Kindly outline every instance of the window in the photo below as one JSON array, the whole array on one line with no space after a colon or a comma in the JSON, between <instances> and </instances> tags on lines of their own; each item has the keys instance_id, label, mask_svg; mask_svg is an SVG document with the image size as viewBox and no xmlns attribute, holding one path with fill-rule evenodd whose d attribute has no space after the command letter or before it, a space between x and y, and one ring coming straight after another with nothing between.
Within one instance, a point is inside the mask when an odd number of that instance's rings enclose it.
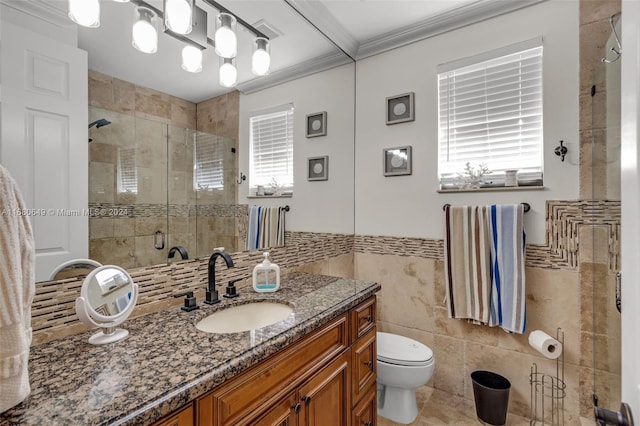
<instances>
[{"instance_id":1,"label":"window","mask_svg":"<svg viewBox=\"0 0 640 426\"><path fill-rule=\"evenodd\" d=\"M464 174L467 163L476 170L482 163L493 172L486 177L482 186L505 186L505 170L518 169L518 185L542 185L543 137L542 94L542 39L538 38L483 54L438 66L439 120L439 144L438 171L442 189L459 187L460 176Z\"/></svg>"},{"instance_id":2,"label":"window","mask_svg":"<svg viewBox=\"0 0 640 426\"><path fill-rule=\"evenodd\" d=\"M117 176L118 180L118 193L137 193L137 179L136 156L136 152L135 148L118 148L118 172Z\"/></svg>"},{"instance_id":3,"label":"window","mask_svg":"<svg viewBox=\"0 0 640 426\"><path fill-rule=\"evenodd\" d=\"M194 181L194 188L197 190L224 190L223 144L219 137L210 134L198 133L195 138L194 161L195 166Z\"/></svg>"},{"instance_id":4,"label":"window","mask_svg":"<svg viewBox=\"0 0 640 426\"><path fill-rule=\"evenodd\" d=\"M291 193L293 189L293 105L289 104L250 117L250 188L251 194L255 194L255 190L258 185L264 186L267 194L274 191L274 180L283 193Z\"/></svg>"}]
</instances>

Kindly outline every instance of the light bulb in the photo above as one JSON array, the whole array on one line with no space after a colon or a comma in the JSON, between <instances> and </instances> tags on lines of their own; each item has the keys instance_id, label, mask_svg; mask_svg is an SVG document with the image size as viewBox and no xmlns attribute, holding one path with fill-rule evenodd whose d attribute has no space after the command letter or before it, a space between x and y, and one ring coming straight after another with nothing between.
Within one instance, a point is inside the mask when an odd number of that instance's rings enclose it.
<instances>
[{"instance_id":1,"label":"light bulb","mask_svg":"<svg viewBox=\"0 0 640 426\"><path fill-rule=\"evenodd\" d=\"M188 34L192 31L193 9L194 5L192 0L164 0L164 8L165 24L167 28L176 33L181 34Z\"/></svg>"},{"instance_id":2,"label":"light bulb","mask_svg":"<svg viewBox=\"0 0 640 426\"><path fill-rule=\"evenodd\" d=\"M259 76L263 76L269 73L270 63L269 42L266 38L258 37L254 41L254 49L252 57L252 73Z\"/></svg>"},{"instance_id":3,"label":"light bulb","mask_svg":"<svg viewBox=\"0 0 640 426\"><path fill-rule=\"evenodd\" d=\"M95 28L100 26L100 6L98 0L69 0L68 7L69 5L68 14L69 18L76 23L84 27Z\"/></svg>"},{"instance_id":4,"label":"light bulb","mask_svg":"<svg viewBox=\"0 0 640 426\"><path fill-rule=\"evenodd\" d=\"M214 36L215 51L221 58L234 58L237 53L237 38L235 32L236 20L233 15L226 13L221 13L217 16L216 23L216 30Z\"/></svg>"},{"instance_id":5,"label":"light bulb","mask_svg":"<svg viewBox=\"0 0 640 426\"><path fill-rule=\"evenodd\" d=\"M232 59L220 58L221 63L219 71L219 82L221 86L228 87L232 87L236 84L237 76L237 71Z\"/></svg>"},{"instance_id":6,"label":"light bulb","mask_svg":"<svg viewBox=\"0 0 640 426\"><path fill-rule=\"evenodd\" d=\"M188 72L197 73L202 71L203 51L191 45L186 45L182 51L182 68Z\"/></svg>"},{"instance_id":7,"label":"light bulb","mask_svg":"<svg viewBox=\"0 0 640 426\"><path fill-rule=\"evenodd\" d=\"M132 46L143 53L153 53L157 52L158 40L158 33L155 24L155 14L152 10L142 7L141 7L136 10L134 23L132 29Z\"/></svg>"}]
</instances>

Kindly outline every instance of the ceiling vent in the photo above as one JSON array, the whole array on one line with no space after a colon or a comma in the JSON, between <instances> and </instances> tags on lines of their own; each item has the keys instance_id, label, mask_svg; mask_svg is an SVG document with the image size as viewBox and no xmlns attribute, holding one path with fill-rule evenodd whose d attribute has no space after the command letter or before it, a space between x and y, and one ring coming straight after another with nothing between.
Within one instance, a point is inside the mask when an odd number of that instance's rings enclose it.
<instances>
[{"instance_id":1,"label":"ceiling vent","mask_svg":"<svg viewBox=\"0 0 640 426\"><path fill-rule=\"evenodd\" d=\"M256 29L268 37L270 41L271 41L280 36L284 34L273 26L273 25L262 19L251 25Z\"/></svg>"}]
</instances>

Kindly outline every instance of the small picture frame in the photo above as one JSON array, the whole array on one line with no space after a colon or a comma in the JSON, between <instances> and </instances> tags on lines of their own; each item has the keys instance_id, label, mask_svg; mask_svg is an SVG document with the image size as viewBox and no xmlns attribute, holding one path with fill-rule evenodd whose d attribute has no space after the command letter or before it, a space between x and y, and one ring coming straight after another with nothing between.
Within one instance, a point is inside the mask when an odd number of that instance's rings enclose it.
<instances>
[{"instance_id":1,"label":"small picture frame","mask_svg":"<svg viewBox=\"0 0 640 426\"><path fill-rule=\"evenodd\" d=\"M326 136L327 132L327 111L306 115L306 137L309 138L321 136Z\"/></svg>"},{"instance_id":2,"label":"small picture frame","mask_svg":"<svg viewBox=\"0 0 640 426\"><path fill-rule=\"evenodd\" d=\"M308 158L308 181L319 181L328 180L328 164L329 160L328 156L321 156L319 157L312 157Z\"/></svg>"},{"instance_id":3,"label":"small picture frame","mask_svg":"<svg viewBox=\"0 0 640 426\"><path fill-rule=\"evenodd\" d=\"M410 121L414 121L414 92L411 92L386 98L386 124L389 125Z\"/></svg>"},{"instance_id":4,"label":"small picture frame","mask_svg":"<svg viewBox=\"0 0 640 426\"><path fill-rule=\"evenodd\" d=\"M402 146L404 147L389 148L383 149L383 172L384 176L389 176L412 175L412 146Z\"/></svg>"}]
</instances>

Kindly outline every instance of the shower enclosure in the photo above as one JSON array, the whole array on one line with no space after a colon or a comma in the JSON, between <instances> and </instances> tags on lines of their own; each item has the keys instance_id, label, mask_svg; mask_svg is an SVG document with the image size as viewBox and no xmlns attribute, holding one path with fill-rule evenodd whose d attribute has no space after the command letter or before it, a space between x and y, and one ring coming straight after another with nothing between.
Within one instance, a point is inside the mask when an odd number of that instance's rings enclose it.
<instances>
[{"instance_id":1,"label":"shower enclosure","mask_svg":"<svg viewBox=\"0 0 640 426\"><path fill-rule=\"evenodd\" d=\"M112 124L90 129L89 172L89 257L104 264L114 264L128 268L166 263L170 247L181 246L191 259L209 254L218 246L234 252L237 246L236 227L237 219L234 140L182 127L174 126L152 119L90 107L90 121L104 118Z\"/></svg>"},{"instance_id":2,"label":"shower enclosure","mask_svg":"<svg viewBox=\"0 0 640 426\"><path fill-rule=\"evenodd\" d=\"M593 389L592 402L594 406L616 411L621 405L621 332L620 302L618 297L621 263L620 253L621 209L620 155L621 137L621 94L620 87L621 79L620 12L609 18L610 29L605 47L599 56L600 61L593 65L591 95L591 124L584 134L588 135L584 155L591 161L581 163L591 173L589 197L590 242L591 252L587 253L588 261L581 265L583 276L590 278L591 304L583 304L583 309L591 309L591 330L585 328L582 341L582 351L584 355L592 354L592 373ZM589 356L583 356L586 364Z\"/></svg>"}]
</instances>

